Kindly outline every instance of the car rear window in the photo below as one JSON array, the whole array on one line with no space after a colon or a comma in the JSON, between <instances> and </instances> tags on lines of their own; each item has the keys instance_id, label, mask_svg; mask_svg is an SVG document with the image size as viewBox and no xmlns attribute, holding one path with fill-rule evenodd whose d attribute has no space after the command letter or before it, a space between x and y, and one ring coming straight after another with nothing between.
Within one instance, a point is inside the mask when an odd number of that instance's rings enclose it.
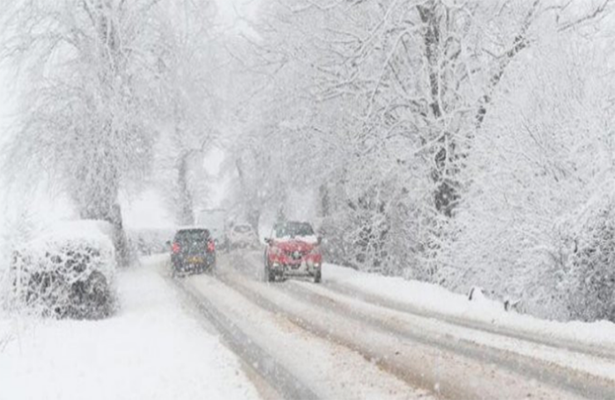
<instances>
[{"instance_id":1,"label":"car rear window","mask_svg":"<svg viewBox=\"0 0 615 400\"><path fill-rule=\"evenodd\" d=\"M293 222L288 222L288 223L277 225L275 229L275 233L276 237L283 237L290 236L288 237L303 236L309 236L314 235L314 231L309 223Z\"/></svg>"},{"instance_id":2,"label":"car rear window","mask_svg":"<svg viewBox=\"0 0 615 400\"><path fill-rule=\"evenodd\" d=\"M209 231L205 229L193 229L189 230L184 230L177 232L175 237L175 241L180 242L196 242L205 241L209 239L210 235Z\"/></svg>"},{"instance_id":3,"label":"car rear window","mask_svg":"<svg viewBox=\"0 0 615 400\"><path fill-rule=\"evenodd\" d=\"M251 227L246 225L239 225L234 228L235 231L239 233L245 233L250 231L251 229Z\"/></svg>"}]
</instances>

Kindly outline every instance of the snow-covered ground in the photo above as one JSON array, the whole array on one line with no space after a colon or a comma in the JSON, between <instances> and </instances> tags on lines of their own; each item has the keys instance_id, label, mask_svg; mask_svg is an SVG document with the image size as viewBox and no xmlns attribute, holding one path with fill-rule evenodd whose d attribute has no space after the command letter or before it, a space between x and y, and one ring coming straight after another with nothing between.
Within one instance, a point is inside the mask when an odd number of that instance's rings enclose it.
<instances>
[{"instance_id":1,"label":"snow-covered ground","mask_svg":"<svg viewBox=\"0 0 615 400\"><path fill-rule=\"evenodd\" d=\"M258 399L257 391L248 380L235 356L221 344L219 340L185 310L178 295L151 266L156 258L144 261L143 266L121 272L118 277L121 310L113 318L98 321L50 320L25 319L0 315L0 399L6 399L210 399Z\"/></svg>"},{"instance_id":2,"label":"snow-covered ground","mask_svg":"<svg viewBox=\"0 0 615 400\"><path fill-rule=\"evenodd\" d=\"M365 273L326 263L323 267L323 282L338 285L359 292L370 294L396 303L401 306L406 305L411 306L426 313L434 314L487 324L512 333L516 332L525 333L555 340L561 340L609 349L611 352L615 351L615 324L608 321L589 323L575 321L569 322L560 322L541 319L513 312L506 312L501 303L480 296L476 301L469 301L466 296L451 292L437 285L394 277L388 277Z\"/></svg>"}]
</instances>

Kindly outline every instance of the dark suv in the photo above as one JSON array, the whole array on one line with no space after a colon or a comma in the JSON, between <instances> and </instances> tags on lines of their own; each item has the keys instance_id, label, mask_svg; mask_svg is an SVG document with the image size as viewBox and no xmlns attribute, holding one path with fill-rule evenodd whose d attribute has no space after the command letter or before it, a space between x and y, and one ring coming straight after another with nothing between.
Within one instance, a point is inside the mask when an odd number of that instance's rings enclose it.
<instances>
[{"instance_id":1,"label":"dark suv","mask_svg":"<svg viewBox=\"0 0 615 400\"><path fill-rule=\"evenodd\" d=\"M208 230L201 228L187 228L178 230L175 235L171 248L171 257L173 272L174 276L189 272L194 272L199 273L207 271L212 271L215 267L216 260L215 249L215 243Z\"/></svg>"}]
</instances>

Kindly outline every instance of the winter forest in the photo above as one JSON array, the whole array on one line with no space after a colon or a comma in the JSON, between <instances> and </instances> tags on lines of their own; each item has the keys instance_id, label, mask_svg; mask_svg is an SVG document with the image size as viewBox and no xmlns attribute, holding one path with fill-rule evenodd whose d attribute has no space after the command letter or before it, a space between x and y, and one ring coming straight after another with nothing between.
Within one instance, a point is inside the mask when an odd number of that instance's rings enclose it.
<instances>
[{"instance_id":1,"label":"winter forest","mask_svg":"<svg viewBox=\"0 0 615 400\"><path fill-rule=\"evenodd\" d=\"M222 205L257 229L267 214L282 218L294 214L298 197L316 211L310 216L325 240L328 261L365 271L434 283L461 294L480 286L488 297L517 302L524 313L560 320L615 320L615 52L615 4L609 0L267 0L252 3L233 30L219 24L220 4L209 0L5 0L0 15L0 64L10 67L11 103L15 105L14 123L0 134L3 208L10 209L7 234L13 241L28 233L27 199L43 195L66 199L80 218L109 220L120 233L114 244L127 264L131 245L122 220L122 200L154 188L177 225L193 225L197 211L210 202L213 177L202 169L202 160L215 148L225 153L220 172L228 181Z\"/></svg>"}]
</instances>

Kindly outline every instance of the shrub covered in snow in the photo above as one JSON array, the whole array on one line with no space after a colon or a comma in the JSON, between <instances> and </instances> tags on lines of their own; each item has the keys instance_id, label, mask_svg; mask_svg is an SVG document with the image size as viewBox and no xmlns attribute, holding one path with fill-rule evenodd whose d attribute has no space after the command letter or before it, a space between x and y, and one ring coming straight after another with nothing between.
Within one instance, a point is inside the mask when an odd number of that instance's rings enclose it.
<instances>
[{"instance_id":1,"label":"shrub covered in snow","mask_svg":"<svg viewBox=\"0 0 615 400\"><path fill-rule=\"evenodd\" d=\"M499 105L484 122L483 133L475 137L473 154L467 158L468 185L454 217L454 238L441 259L445 267L440 270L441 280L448 288L465 293L474 284L494 292L498 299L522 299L528 312L541 317L564 320L575 318L590 320L607 317L608 293L612 293L612 270L615 259L611 207L615 190L612 177L615 170L611 104L613 86L596 77L604 75L604 63L598 54L585 46L559 40L544 46L553 50L535 54L547 62L535 68L526 67L508 75L505 83L512 95L496 99Z\"/></svg>"},{"instance_id":2,"label":"shrub covered in snow","mask_svg":"<svg viewBox=\"0 0 615 400\"><path fill-rule=\"evenodd\" d=\"M584 222L573 237L574 249L570 257L570 269L574 278L569 299L569 308L573 318L589 321L604 319L615 321L615 213L613 200L608 197L601 201L590 204L581 216Z\"/></svg>"},{"instance_id":3,"label":"shrub covered in snow","mask_svg":"<svg viewBox=\"0 0 615 400\"><path fill-rule=\"evenodd\" d=\"M46 316L94 319L106 317L113 312L115 300L114 279L116 264L113 243L111 237L112 227L103 221L76 221L61 224L38 237L14 248L9 274L11 284L9 298L13 306Z\"/></svg>"}]
</instances>

